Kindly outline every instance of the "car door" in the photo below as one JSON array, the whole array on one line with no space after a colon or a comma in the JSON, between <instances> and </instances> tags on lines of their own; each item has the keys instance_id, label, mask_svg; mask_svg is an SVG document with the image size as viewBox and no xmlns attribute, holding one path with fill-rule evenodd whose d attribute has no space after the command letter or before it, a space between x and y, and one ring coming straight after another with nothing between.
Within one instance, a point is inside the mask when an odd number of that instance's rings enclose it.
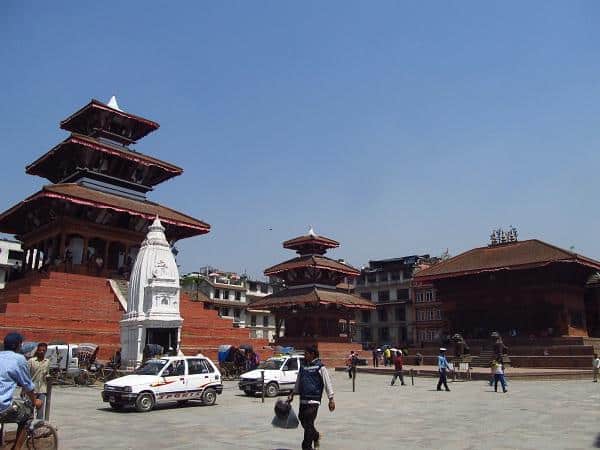
<instances>
[{"instance_id":1,"label":"car door","mask_svg":"<svg viewBox=\"0 0 600 450\"><path fill-rule=\"evenodd\" d=\"M162 370L159 381L153 386L156 390L156 397L158 402L173 401L184 399L186 392L186 375L187 369L185 359L171 360Z\"/></svg>"},{"instance_id":2,"label":"car door","mask_svg":"<svg viewBox=\"0 0 600 450\"><path fill-rule=\"evenodd\" d=\"M293 389L296 381L299 369L299 361L297 357L289 357L282 367L282 375L280 385L280 389Z\"/></svg>"},{"instance_id":3,"label":"car door","mask_svg":"<svg viewBox=\"0 0 600 450\"><path fill-rule=\"evenodd\" d=\"M188 366L188 374L186 388L188 392L189 398L200 398L202 392L206 385L213 382L214 376L214 369L208 364L207 364L205 359L201 358L190 358L187 360Z\"/></svg>"}]
</instances>

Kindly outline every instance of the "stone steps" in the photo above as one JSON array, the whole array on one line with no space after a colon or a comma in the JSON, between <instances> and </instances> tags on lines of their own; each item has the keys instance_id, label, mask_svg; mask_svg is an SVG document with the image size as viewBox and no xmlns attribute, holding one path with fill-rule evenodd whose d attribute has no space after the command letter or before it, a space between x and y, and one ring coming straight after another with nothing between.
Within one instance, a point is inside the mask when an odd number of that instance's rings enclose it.
<instances>
[{"instance_id":1,"label":"stone steps","mask_svg":"<svg viewBox=\"0 0 600 450\"><path fill-rule=\"evenodd\" d=\"M116 349L120 347L120 321L125 313L106 279L91 276L58 272L51 272L46 275L30 275L23 279L10 283L4 291L0 293L0 334L10 331L19 330L24 334L27 340L48 342L59 341L70 343L92 342L100 346L99 358L105 360L111 357ZM181 299L181 314L184 320L182 332L182 348L185 353L192 354L199 351L216 360L218 345L228 344L237 346L250 343L263 358L269 356L270 350L262 350L268 344L266 340L249 338L249 329L234 328L230 320L220 318L217 311L205 309L203 302L192 302L190 298L182 294ZM127 286L122 283L121 289Z\"/></svg>"}]
</instances>

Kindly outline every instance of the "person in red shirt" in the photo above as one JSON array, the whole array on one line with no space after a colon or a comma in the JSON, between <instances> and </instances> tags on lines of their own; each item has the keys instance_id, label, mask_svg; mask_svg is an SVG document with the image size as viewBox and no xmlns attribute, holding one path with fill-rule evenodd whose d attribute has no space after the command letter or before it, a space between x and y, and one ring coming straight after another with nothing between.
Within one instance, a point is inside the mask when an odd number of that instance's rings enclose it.
<instances>
[{"instance_id":1,"label":"person in red shirt","mask_svg":"<svg viewBox=\"0 0 600 450\"><path fill-rule=\"evenodd\" d=\"M397 350L395 355L394 360L393 358L395 369L395 370L391 383L392 387L394 385L396 378L399 378L403 387L405 384L403 376L403 355L401 350Z\"/></svg>"}]
</instances>

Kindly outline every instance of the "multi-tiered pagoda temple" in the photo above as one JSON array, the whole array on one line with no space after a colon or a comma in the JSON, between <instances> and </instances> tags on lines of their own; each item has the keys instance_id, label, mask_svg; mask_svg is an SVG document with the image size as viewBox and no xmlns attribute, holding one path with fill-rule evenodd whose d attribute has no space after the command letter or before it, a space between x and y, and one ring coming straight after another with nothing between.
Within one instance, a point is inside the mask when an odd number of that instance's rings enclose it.
<instances>
[{"instance_id":1,"label":"multi-tiered pagoda temple","mask_svg":"<svg viewBox=\"0 0 600 450\"><path fill-rule=\"evenodd\" d=\"M299 256L264 270L266 276L279 278L285 283L286 289L253 303L252 307L269 309L274 312L276 319L276 335L279 335L281 325L285 320L285 335L276 340L280 344L303 348L309 344L317 344L326 358L331 362L339 362L345 351L355 347L352 341L354 318L357 309L375 309L373 302L349 293L347 289L338 287L343 283L360 275L360 271L342 261L337 261L325 256L327 250L339 247L339 242L326 237L317 235L311 228L308 234L284 242L283 247L297 252Z\"/></svg>"},{"instance_id":2,"label":"multi-tiered pagoda temple","mask_svg":"<svg viewBox=\"0 0 600 450\"><path fill-rule=\"evenodd\" d=\"M131 147L134 143L159 127L157 123L121 110L114 98L107 104L94 100L60 123L61 127L72 134L26 168L27 173L41 176L53 182L0 215L0 231L13 234L22 241L26 256L23 265L26 273L14 274L5 289L0 290L0 333L19 329L31 341L79 343L92 342L100 346L100 358L109 358L121 344L119 323L127 309L127 277L149 226L158 215L168 242L210 232L210 225L147 199L147 195L156 185L182 173L181 168L138 152ZM179 307L183 322L181 346L186 353L203 353L215 358L219 344L240 345L249 341L249 330L233 328L231 321L218 318L216 311L205 310L201 304L182 294ZM267 341L252 340L253 344L259 351Z\"/></svg>"},{"instance_id":3,"label":"multi-tiered pagoda temple","mask_svg":"<svg viewBox=\"0 0 600 450\"><path fill-rule=\"evenodd\" d=\"M108 104L93 100L59 124L61 128L72 134L25 168L27 173L48 179L51 183L0 215L0 231L13 234L22 241L25 255L24 267L37 268L43 265L70 272L105 276L123 269L134 260L148 226L156 216L160 218L170 242L209 232L211 225L146 199L148 194L156 185L181 174L184 170L174 165L141 153L129 147L159 127L156 122L122 111L113 96Z\"/></svg>"}]
</instances>

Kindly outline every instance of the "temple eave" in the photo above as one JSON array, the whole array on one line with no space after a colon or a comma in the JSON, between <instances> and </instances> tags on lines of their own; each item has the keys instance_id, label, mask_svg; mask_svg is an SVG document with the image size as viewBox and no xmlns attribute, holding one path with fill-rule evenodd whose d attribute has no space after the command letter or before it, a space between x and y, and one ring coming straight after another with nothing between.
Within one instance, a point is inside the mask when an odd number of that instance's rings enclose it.
<instances>
[{"instance_id":1,"label":"temple eave","mask_svg":"<svg viewBox=\"0 0 600 450\"><path fill-rule=\"evenodd\" d=\"M55 192L53 188L60 187L60 185L51 185L46 187L4 212L0 216L0 231L7 233L16 234L23 232L23 217L26 217L28 212L40 210L39 206L57 200L66 204L75 204L97 209L107 209L116 212L140 217L150 222L158 215L164 223L176 228L176 235L178 239L209 233L211 228L209 224L190 217L156 203L146 202L95 191L78 185L74 185L79 192L87 195L75 196L62 192ZM94 195L101 199L93 199Z\"/></svg>"},{"instance_id":2,"label":"temple eave","mask_svg":"<svg viewBox=\"0 0 600 450\"><path fill-rule=\"evenodd\" d=\"M335 305L350 309L375 309L375 305L371 302L358 296L335 290L327 290L315 288L299 289L289 288L277 294L272 295L252 303L252 307L271 309L286 308L303 305Z\"/></svg>"}]
</instances>

